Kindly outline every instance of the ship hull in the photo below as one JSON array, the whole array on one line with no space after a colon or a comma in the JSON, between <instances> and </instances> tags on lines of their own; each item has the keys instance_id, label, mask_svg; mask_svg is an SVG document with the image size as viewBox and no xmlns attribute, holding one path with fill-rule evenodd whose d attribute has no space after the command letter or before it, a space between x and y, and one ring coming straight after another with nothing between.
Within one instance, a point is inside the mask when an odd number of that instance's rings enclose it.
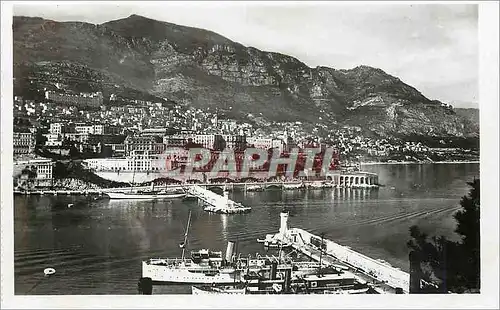
<instances>
[{"instance_id":1,"label":"ship hull","mask_svg":"<svg viewBox=\"0 0 500 310\"><path fill-rule=\"evenodd\" d=\"M150 265L143 262L142 271L142 277L148 277L152 279L153 283L158 284L230 284L239 283L242 281L235 278L235 273L222 273L220 272L213 275L207 275L201 272L192 272L184 268L168 268L165 266Z\"/></svg>"},{"instance_id":2,"label":"ship hull","mask_svg":"<svg viewBox=\"0 0 500 310\"><path fill-rule=\"evenodd\" d=\"M246 290L245 288L241 289L232 289L234 288L217 290L217 288L208 288L192 286L192 294L195 295L217 295L221 294L226 295L226 294L235 295L244 295L246 294Z\"/></svg>"},{"instance_id":3,"label":"ship hull","mask_svg":"<svg viewBox=\"0 0 500 310\"><path fill-rule=\"evenodd\" d=\"M122 193L111 193L106 193L106 195L111 199L122 199L143 200L147 200L166 199L170 199L181 198L185 197L186 194L182 193L174 194L144 194Z\"/></svg>"}]
</instances>

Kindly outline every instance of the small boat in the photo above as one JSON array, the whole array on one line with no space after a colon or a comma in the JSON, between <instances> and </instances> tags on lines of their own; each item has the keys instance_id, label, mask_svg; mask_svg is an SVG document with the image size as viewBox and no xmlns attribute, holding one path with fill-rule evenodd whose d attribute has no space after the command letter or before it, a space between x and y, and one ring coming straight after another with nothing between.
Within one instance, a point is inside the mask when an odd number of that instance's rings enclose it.
<instances>
[{"instance_id":1,"label":"small boat","mask_svg":"<svg viewBox=\"0 0 500 310\"><path fill-rule=\"evenodd\" d=\"M45 269L44 270L44 274L45 276L49 276L55 274L56 272L57 271L53 268L47 268Z\"/></svg>"},{"instance_id":2,"label":"small boat","mask_svg":"<svg viewBox=\"0 0 500 310\"><path fill-rule=\"evenodd\" d=\"M216 205L207 204L204 208L204 211L213 213L224 214L235 214L248 213L251 211L251 207L246 207L244 206L240 203L231 201L228 197L228 192L224 190L224 195L222 200L221 198L221 202Z\"/></svg>"},{"instance_id":3,"label":"small boat","mask_svg":"<svg viewBox=\"0 0 500 310\"><path fill-rule=\"evenodd\" d=\"M366 282L358 279L350 272L344 272L318 273L317 270L312 274L296 275L291 274L284 269L284 274L279 272L275 275L271 272L270 277L254 279L250 277L243 283L221 286L209 285L201 286L192 286L192 294L196 295L223 294L236 294L240 295L249 294L363 294L368 292L370 288Z\"/></svg>"},{"instance_id":4,"label":"small boat","mask_svg":"<svg viewBox=\"0 0 500 310\"><path fill-rule=\"evenodd\" d=\"M281 240L277 239L274 238L275 235L271 234L267 234L265 238L263 239L257 239L258 244L259 243L263 243L265 247L270 248L287 248L293 246L289 243L283 242Z\"/></svg>"},{"instance_id":5,"label":"small boat","mask_svg":"<svg viewBox=\"0 0 500 310\"><path fill-rule=\"evenodd\" d=\"M69 208L70 208L74 206L75 205L71 203L66 206Z\"/></svg>"},{"instance_id":6,"label":"small boat","mask_svg":"<svg viewBox=\"0 0 500 310\"><path fill-rule=\"evenodd\" d=\"M324 183L320 181L315 181L317 182L313 182L308 185L308 188L311 189L322 189L326 187Z\"/></svg>"},{"instance_id":7,"label":"small boat","mask_svg":"<svg viewBox=\"0 0 500 310\"><path fill-rule=\"evenodd\" d=\"M220 214L235 214L248 213L251 211L251 207L245 207L243 206L238 204L237 206L233 206L229 207L225 206L215 206L209 205L205 206L203 210L207 212L215 213Z\"/></svg>"},{"instance_id":8,"label":"small boat","mask_svg":"<svg viewBox=\"0 0 500 310\"><path fill-rule=\"evenodd\" d=\"M289 183L285 182L282 184L283 188L283 189L290 190L296 189L300 189L304 187L304 184L301 182L291 182Z\"/></svg>"},{"instance_id":9,"label":"small boat","mask_svg":"<svg viewBox=\"0 0 500 310\"><path fill-rule=\"evenodd\" d=\"M264 188L260 185L255 185L251 184L253 185L247 185L246 187L246 191L255 192L259 192L264 191Z\"/></svg>"},{"instance_id":10,"label":"small boat","mask_svg":"<svg viewBox=\"0 0 500 310\"><path fill-rule=\"evenodd\" d=\"M196 200L198 199L195 195L189 194L187 194L182 198L187 201Z\"/></svg>"}]
</instances>

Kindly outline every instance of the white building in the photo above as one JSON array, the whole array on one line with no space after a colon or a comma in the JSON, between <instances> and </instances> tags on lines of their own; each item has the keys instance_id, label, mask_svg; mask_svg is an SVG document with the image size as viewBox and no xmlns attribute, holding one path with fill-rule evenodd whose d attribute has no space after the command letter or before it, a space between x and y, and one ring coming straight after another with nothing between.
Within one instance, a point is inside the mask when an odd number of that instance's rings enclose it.
<instances>
[{"instance_id":1,"label":"white building","mask_svg":"<svg viewBox=\"0 0 500 310\"><path fill-rule=\"evenodd\" d=\"M272 148L276 148L279 149L280 152L283 152L285 145L285 144L282 140L278 139L273 139L272 142Z\"/></svg>"},{"instance_id":2,"label":"white building","mask_svg":"<svg viewBox=\"0 0 500 310\"><path fill-rule=\"evenodd\" d=\"M33 152L35 145L35 139L33 133L27 130L24 130L24 132L20 132L16 131L13 132L13 151L14 155L28 154L32 152Z\"/></svg>"},{"instance_id":3,"label":"white building","mask_svg":"<svg viewBox=\"0 0 500 310\"><path fill-rule=\"evenodd\" d=\"M52 123L50 124L50 128L49 130L50 134L54 134L58 135L62 133L62 123Z\"/></svg>"},{"instance_id":4,"label":"white building","mask_svg":"<svg viewBox=\"0 0 500 310\"><path fill-rule=\"evenodd\" d=\"M215 135L211 134L196 134L198 135L194 135L191 137L193 142L199 144L200 144L205 148L209 149L213 149L215 140Z\"/></svg>"},{"instance_id":5,"label":"white building","mask_svg":"<svg viewBox=\"0 0 500 310\"><path fill-rule=\"evenodd\" d=\"M62 139L60 134L53 134L49 133L51 134L47 134L43 135L47 138L47 141L45 143L46 146L54 147L58 146L62 146Z\"/></svg>"},{"instance_id":6,"label":"white building","mask_svg":"<svg viewBox=\"0 0 500 310\"><path fill-rule=\"evenodd\" d=\"M273 139L271 138L250 137L247 137L246 140L248 145L252 145L256 148L269 149L273 147Z\"/></svg>"},{"instance_id":7,"label":"white building","mask_svg":"<svg viewBox=\"0 0 500 310\"><path fill-rule=\"evenodd\" d=\"M93 126L93 130L92 134L99 135L105 134L104 133L104 125L102 124L94 124Z\"/></svg>"},{"instance_id":8,"label":"white building","mask_svg":"<svg viewBox=\"0 0 500 310\"><path fill-rule=\"evenodd\" d=\"M209 149L213 149L215 140L215 135L213 134L176 134L178 135L168 136L164 141L168 140L168 141L172 140L173 141L185 141L186 143L191 139L192 142L198 144L202 145L202 147ZM177 145L175 146L179 146L181 145Z\"/></svg>"},{"instance_id":9,"label":"white building","mask_svg":"<svg viewBox=\"0 0 500 310\"><path fill-rule=\"evenodd\" d=\"M89 139L89 134L87 133L66 133L64 134L63 135L63 139L68 139L68 140L77 142L82 143L86 143Z\"/></svg>"},{"instance_id":10,"label":"white building","mask_svg":"<svg viewBox=\"0 0 500 310\"><path fill-rule=\"evenodd\" d=\"M220 129L225 132L234 132L237 126L237 122L234 120L218 120L218 124L217 124Z\"/></svg>"},{"instance_id":11,"label":"white building","mask_svg":"<svg viewBox=\"0 0 500 310\"><path fill-rule=\"evenodd\" d=\"M19 161L14 163L14 174L17 170L19 171L27 167L30 169L34 168L34 170L36 173L36 180L48 180L52 179L52 172L53 168L51 159L33 159L26 161Z\"/></svg>"},{"instance_id":12,"label":"white building","mask_svg":"<svg viewBox=\"0 0 500 310\"><path fill-rule=\"evenodd\" d=\"M79 123L75 124L75 132L81 134L104 134L104 125L102 124L92 124Z\"/></svg>"},{"instance_id":13,"label":"white building","mask_svg":"<svg viewBox=\"0 0 500 310\"><path fill-rule=\"evenodd\" d=\"M136 153L131 156L123 158L109 158L87 159L84 162L88 168L97 171L114 171L118 172L121 171L125 172L136 171L163 171L171 169L171 165L167 155L163 154L155 154L151 155L146 152L142 153Z\"/></svg>"}]
</instances>

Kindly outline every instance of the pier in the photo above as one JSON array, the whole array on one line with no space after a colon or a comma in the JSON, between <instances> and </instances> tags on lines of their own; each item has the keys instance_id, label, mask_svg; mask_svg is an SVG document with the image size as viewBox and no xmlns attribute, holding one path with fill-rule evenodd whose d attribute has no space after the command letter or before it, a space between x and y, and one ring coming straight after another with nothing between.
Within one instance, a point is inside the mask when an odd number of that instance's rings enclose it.
<instances>
[{"instance_id":1,"label":"pier","mask_svg":"<svg viewBox=\"0 0 500 310\"><path fill-rule=\"evenodd\" d=\"M410 274L383 262L369 257L355 251L345 246L340 245L330 240L312 234L300 228L288 228L288 213L281 212L281 223L279 232L272 237L273 241L290 244L297 251L315 260L331 265L339 267L347 268L356 275L359 280L366 281L377 292L383 294L392 294L409 293Z\"/></svg>"},{"instance_id":2,"label":"pier","mask_svg":"<svg viewBox=\"0 0 500 310\"><path fill-rule=\"evenodd\" d=\"M230 214L228 213L239 213L248 212L252 209L249 207L245 207L240 203L235 202L228 198L227 191L224 191L224 195L222 196L210 190L197 185L195 185L190 187L186 190L188 194L197 198L203 202L208 205L204 210L209 212Z\"/></svg>"}]
</instances>

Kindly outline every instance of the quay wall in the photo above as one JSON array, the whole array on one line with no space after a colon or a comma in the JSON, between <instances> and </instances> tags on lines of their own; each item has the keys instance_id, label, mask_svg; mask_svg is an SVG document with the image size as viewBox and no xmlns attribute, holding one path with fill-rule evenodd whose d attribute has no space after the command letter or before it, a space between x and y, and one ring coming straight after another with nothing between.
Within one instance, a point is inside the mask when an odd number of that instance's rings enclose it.
<instances>
[{"instance_id":1,"label":"quay wall","mask_svg":"<svg viewBox=\"0 0 500 310\"><path fill-rule=\"evenodd\" d=\"M402 288L404 292L409 293L409 288L410 274L399 269L364 255L344 246L338 244L328 239L324 239L324 243L326 244L326 253L331 255L342 261L362 270L371 276L375 277L379 280L384 281L389 285L395 288L398 287ZM304 242L310 242L311 237L321 239L321 237L312 234L302 229L297 228L293 228L288 231L292 234L299 234Z\"/></svg>"},{"instance_id":2,"label":"quay wall","mask_svg":"<svg viewBox=\"0 0 500 310\"><path fill-rule=\"evenodd\" d=\"M142 171L138 172L128 171L94 171L95 174L102 178L109 180L118 182L141 183L149 182L161 178L169 178L184 182L190 180L195 180L205 182L215 178L226 178L234 180L241 179L238 175L227 172L218 172L216 176L210 173L196 172L188 174L182 174L175 176L171 176L168 171L163 172L159 171ZM369 187L376 186L378 181L378 175L368 172L346 173L337 172L328 174L326 177L331 179L331 182L336 185L342 187ZM270 177L269 172L265 171L253 171L247 175L249 177L261 180L268 180Z\"/></svg>"}]
</instances>

